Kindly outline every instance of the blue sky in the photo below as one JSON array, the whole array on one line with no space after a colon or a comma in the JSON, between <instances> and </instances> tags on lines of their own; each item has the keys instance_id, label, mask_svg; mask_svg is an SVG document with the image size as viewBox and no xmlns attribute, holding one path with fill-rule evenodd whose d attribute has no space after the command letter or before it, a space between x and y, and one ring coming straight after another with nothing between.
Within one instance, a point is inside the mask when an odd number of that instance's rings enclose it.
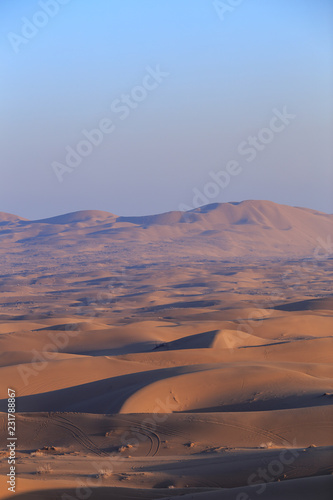
<instances>
[{"instance_id":1,"label":"blue sky","mask_svg":"<svg viewBox=\"0 0 333 500\"><path fill-rule=\"evenodd\" d=\"M332 172L333 4L330 0L254 0L214 2L210 0L14 0L2 0L0 5L2 77L0 81L2 122L1 139L2 155L1 210L30 218L39 218L82 209L98 209L124 215L154 213L193 207L200 203L261 199L332 212ZM270 130L272 118L283 111L294 117L278 132ZM229 162L236 162L237 166L224 184L213 183L212 172L225 178ZM72 151L72 164L66 160L67 151ZM256 146L244 146L250 141L257 139ZM107 132L95 132L102 124ZM254 147L255 155L245 152Z\"/></svg>"}]
</instances>

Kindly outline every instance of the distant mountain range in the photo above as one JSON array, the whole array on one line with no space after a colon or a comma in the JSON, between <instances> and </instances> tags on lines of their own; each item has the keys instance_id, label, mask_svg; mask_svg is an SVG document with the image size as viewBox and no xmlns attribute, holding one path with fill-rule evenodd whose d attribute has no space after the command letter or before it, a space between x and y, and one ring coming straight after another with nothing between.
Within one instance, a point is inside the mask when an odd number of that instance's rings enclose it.
<instances>
[{"instance_id":1,"label":"distant mountain range","mask_svg":"<svg viewBox=\"0 0 333 500\"><path fill-rule=\"evenodd\" d=\"M40 220L30 221L11 214L0 212L0 250L21 253L38 247L41 251L56 252L60 250L64 253L74 251L82 254L97 252L135 253L143 258L148 254L164 259L169 257L223 259L254 257L262 258L294 256L300 257L330 254L333 249L333 215L309 209L277 204L269 201L246 200L242 202L210 204L187 212L174 211L155 215L124 217L101 211L80 211Z\"/></svg>"}]
</instances>

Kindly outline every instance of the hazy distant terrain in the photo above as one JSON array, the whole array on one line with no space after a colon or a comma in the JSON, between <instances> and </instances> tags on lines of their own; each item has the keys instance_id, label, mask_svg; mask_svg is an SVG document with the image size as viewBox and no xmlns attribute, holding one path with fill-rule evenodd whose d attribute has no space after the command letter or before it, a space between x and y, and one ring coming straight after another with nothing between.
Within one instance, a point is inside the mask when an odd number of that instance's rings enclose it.
<instances>
[{"instance_id":1,"label":"hazy distant terrain","mask_svg":"<svg viewBox=\"0 0 333 500\"><path fill-rule=\"evenodd\" d=\"M91 253L102 255L105 251L109 257L115 259L124 256L142 260L163 257L201 259L205 258L232 259L243 257L250 258L283 256L312 257L320 237L325 243L332 232L333 216L309 209L285 206L266 201L245 201L238 203L211 204L188 212L171 212L151 216L133 217L123 217L100 211L82 211L42 220L30 221L8 214L0 213L0 248L19 255L25 259L30 256L34 257L38 248L41 258L49 257L50 248L54 258L66 258L72 260L80 256L72 254L79 252L81 258Z\"/></svg>"},{"instance_id":2,"label":"hazy distant terrain","mask_svg":"<svg viewBox=\"0 0 333 500\"><path fill-rule=\"evenodd\" d=\"M18 499L81 498L79 487L86 488L87 499L149 499L166 498L240 500L258 499L331 499L333 450L332 289L333 258L332 215L263 201L207 205L186 213L177 212L141 217L124 217L97 211L84 211L32 222L10 214L0 213L1 274L0 279L0 349L1 411L6 412L8 383L17 390ZM1 413L1 498L6 498L7 463L5 413Z\"/></svg>"}]
</instances>

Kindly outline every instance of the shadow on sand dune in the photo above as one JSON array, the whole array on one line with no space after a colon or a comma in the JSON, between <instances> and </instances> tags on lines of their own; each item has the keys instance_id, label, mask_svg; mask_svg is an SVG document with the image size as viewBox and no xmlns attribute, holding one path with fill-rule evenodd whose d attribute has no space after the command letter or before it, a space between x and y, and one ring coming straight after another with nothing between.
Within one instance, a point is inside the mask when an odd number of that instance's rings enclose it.
<instances>
[{"instance_id":1,"label":"shadow on sand dune","mask_svg":"<svg viewBox=\"0 0 333 500\"><path fill-rule=\"evenodd\" d=\"M177 488L173 489L163 488L145 489L110 487L101 487L99 488L88 488L85 493L91 492L89 496L83 497L93 500L155 500L170 497L178 496L186 494L211 492L217 490L206 488L191 488L181 489ZM74 499L79 498L76 489L63 488L63 489L42 490L19 494L7 498L14 498L18 500L62 500L63 498ZM82 488L80 498L82 498L82 492L84 492L84 488Z\"/></svg>"}]
</instances>

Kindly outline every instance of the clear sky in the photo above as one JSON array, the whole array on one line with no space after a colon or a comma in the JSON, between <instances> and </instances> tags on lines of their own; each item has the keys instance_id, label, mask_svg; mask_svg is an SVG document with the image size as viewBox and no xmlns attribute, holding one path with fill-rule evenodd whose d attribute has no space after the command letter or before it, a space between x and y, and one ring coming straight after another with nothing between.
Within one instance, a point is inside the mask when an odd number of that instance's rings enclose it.
<instances>
[{"instance_id":1,"label":"clear sky","mask_svg":"<svg viewBox=\"0 0 333 500\"><path fill-rule=\"evenodd\" d=\"M2 67L0 83L2 128L0 137L2 154L1 198L0 210L35 219L83 209L100 209L123 215L137 215L189 208L205 203L261 199L332 212L332 177L333 1L326 0L113 0L0 0L1 34L0 52Z\"/></svg>"}]
</instances>

